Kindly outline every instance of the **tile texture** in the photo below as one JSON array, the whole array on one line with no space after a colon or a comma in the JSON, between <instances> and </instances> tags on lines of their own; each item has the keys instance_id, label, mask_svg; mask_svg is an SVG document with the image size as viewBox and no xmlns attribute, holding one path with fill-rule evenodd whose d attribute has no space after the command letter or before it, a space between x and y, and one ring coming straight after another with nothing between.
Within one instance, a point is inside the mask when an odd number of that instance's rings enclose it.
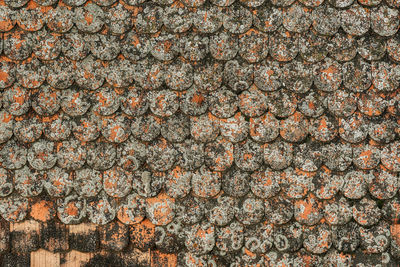
<instances>
[{"instance_id":1,"label":"tile texture","mask_svg":"<svg viewBox=\"0 0 400 267\"><path fill-rule=\"evenodd\" d=\"M400 150L400 31L400 2L395 0L57 0L0 0L0 249L2 266L359 266L396 266L400 261L400 198L399 194Z\"/></svg>"}]
</instances>

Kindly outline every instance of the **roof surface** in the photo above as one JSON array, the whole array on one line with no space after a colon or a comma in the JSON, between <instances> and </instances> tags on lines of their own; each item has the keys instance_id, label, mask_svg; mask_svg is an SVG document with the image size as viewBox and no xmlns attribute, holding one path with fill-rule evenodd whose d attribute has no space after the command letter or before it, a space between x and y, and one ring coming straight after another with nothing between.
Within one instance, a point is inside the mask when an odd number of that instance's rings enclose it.
<instances>
[{"instance_id":1,"label":"roof surface","mask_svg":"<svg viewBox=\"0 0 400 267\"><path fill-rule=\"evenodd\" d=\"M396 266L400 261L400 198L399 194L400 150L400 31L400 2L395 0L168 0L0 0L0 216L0 252L4 266L318 266Z\"/></svg>"}]
</instances>

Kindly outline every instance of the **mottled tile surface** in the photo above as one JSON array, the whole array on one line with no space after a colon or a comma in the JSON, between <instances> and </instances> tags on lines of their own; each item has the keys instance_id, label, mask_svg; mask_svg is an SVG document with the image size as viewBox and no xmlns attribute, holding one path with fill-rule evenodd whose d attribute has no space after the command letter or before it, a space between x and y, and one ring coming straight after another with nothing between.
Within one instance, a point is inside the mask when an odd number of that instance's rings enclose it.
<instances>
[{"instance_id":1,"label":"mottled tile surface","mask_svg":"<svg viewBox=\"0 0 400 267\"><path fill-rule=\"evenodd\" d=\"M233 266L396 266L400 261L400 129L400 2L395 0L70 0L0 0L0 192L0 255L2 266Z\"/></svg>"}]
</instances>

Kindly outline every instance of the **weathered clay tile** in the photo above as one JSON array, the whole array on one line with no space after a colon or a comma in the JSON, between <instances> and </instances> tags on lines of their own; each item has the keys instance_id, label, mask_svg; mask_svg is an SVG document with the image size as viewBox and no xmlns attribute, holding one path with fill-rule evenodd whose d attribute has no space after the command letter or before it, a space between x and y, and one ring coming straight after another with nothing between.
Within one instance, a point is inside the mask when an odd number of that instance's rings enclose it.
<instances>
[{"instance_id":1,"label":"weathered clay tile","mask_svg":"<svg viewBox=\"0 0 400 267\"><path fill-rule=\"evenodd\" d=\"M270 54L275 60L285 62L293 60L297 55L299 51L299 34L295 32L291 32L286 30L283 26L280 26L275 32L270 34L269 45L270 43Z\"/></svg>"},{"instance_id":2,"label":"weathered clay tile","mask_svg":"<svg viewBox=\"0 0 400 267\"><path fill-rule=\"evenodd\" d=\"M148 219L145 219L145 220L139 223L135 224L129 226L129 232L130 242L133 246L134 247L144 251L150 248L154 247L156 241L155 230L155 225L151 223Z\"/></svg>"},{"instance_id":3,"label":"weathered clay tile","mask_svg":"<svg viewBox=\"0 0 400 267\"><path fill-rule=\"evenodd\" d=\"M46 23L47 27L52 31L54 32L65 33L69 31L73 26L73 11L70 7L63 5L59 5L55 8L51 9L47 12Z\"/></svg>"},{"instance_id":4,"label":"weathered clay tile","mask_svg":"<svg viewBox=\"0 0 400 267\"><path fill-rule=\"evenodd\" d=\"M386 45L385 38L380 36L376 34L370 34L372 35L367 35L363 36L357 40L359 47L358 45L357 51L360 56L367 60L378 60L382 59L385 55L386 49Z\"/></svg>"},{"instance_id":5,"label":"weathered clay tile","mask_svg":"<svg viewBox=\"0 0 400 267\"><path fill-rule=\"evenodd\" d=\"M122 223L131 225L139 223L143 221L146 215L146 204L145 199L141 198L141 197L134 194L132 194L127 196L126 200L120 204L117 214L117 217Z\"/></svg>"},{"instance_id":6,"label":"weathered clay tile","mask_svg":"<svg viewBox=\"0 0 400 267\"><path fill-rule=\"evenodd\" d=\"M310 27L311 23L311 13L312 9L305 7L304 7L300 4L296 2L292 6L283 8L283 25L288 31L293 32L300 33L305 31Z\"/></svg>"},{"instance_id":7,"label":"weathered clay tile","mask_svg":"<svg viewBox=\"0 0 400 267\"><path fill-rule=\"evenodd\" d=\"M179 166L177 166L168 172L167 178L165 182L165 190L167 195L173 198L180 198L185 196L190 192L191 188L191 181L193 174L194 173L190 171L186 171Z\"/></svg>"},{"instance_id":8,"label":"weathered clay tile","mask_svg":"<svg viewBox=\"0 0 400 267\"><path fill-rule=\"evenodd\" d=\"M196 255L200 255L209 252L214 248L215 244L215 227L209 223L205 222L200 223L202 224L191 226L184 230L187 237L185 243L185 245L188 250Z\"/></svg>"},{"instance_id":9,"label":"weathered clay tile","mask_svg":"<svg viewBox=\"0 0 400 267\"><path fill-rule=\"evenodd\" d=\"M356 40L354 36L341 32L337 32L331 39L329 43L327 48L329 52L330 57L338 61L346 61L346 62L351 60L356 56L357 52Z\"/></svg>"},{"instance_id":10,"label":"weathered clay tile","mask_svg":"<svg viewBox=\"0 0 400 267\"><path fill-rule=\"evenodd\" d=\"M35 220L41 223L44 223L54 219L56 215L56 204L53 202L45 198L40 198L35 201L35 202L30 204L30 216Z\"/></svg>"},{"instance_id":11,"label":"weathered clay tile","mask_svg":"<svg viewBox=\"0 0 400 267\"><path fill-rule=\"evenodd\" d=\"M57 167L54 167L46 172L44 184L43 184L47 191L50 196L56 197L60 197L68 195L71 190L72 184L72 174L61 169Z\"/></svg>"},{"instance_id":12,"label":"weathered clay tile","mask_svg":"<svg viewBox=\"0 0 400 267\"><path fill-rule=\"evenodd\" d=\"M332 242L334 246L338 251L348 253L353 252L357 249L360 244L360 226L355 222L350 222L344 225L336 226L332 227Z\"/></svg>"},{"instance_id":13,"label":"weathered clay tile","mask_svg":"<svg viewBox=\"0 0 400 267\"><path fill-rule=\"evenodd\" d=\"M77 28L73 27L70 31L64 35L63 36L63 40L61 48L63 53L68 59L73 60L81 60L85 58L88 54L89 52L89 46L87 42L87 35L78 31Z\"/></svg>"},{"instance_id":14,"label":"weathered clay tile","mask_svg":"<svg viewBox=\"0 0 400 267\"><path fill-rule=\"evenodd\" d=\"M26 197L30 197L39 195L43 191L44 177L44 173L36 170L31 169L26 166L20 169L19 169L14 172L14 179L15 189L21 196Z\"/></svg>"},{"instance_id":15,"label":"weathered clay tile","mask_svg":"<svg viewBox=\"0 0 400 267\"><path fill-rule=\"evenodd\" d=\"M7 32L11 30L15 25L16 24L15 17L15 12L12 8L11 10L7 5L2 4L0 8L0 15L1 13L0 19L1 23L0 30L2 32ZM5 3L9 1L4 1Z\"/></svg>"},{"instance_id":16,"label":"weathered clay tile","mask_svg":"<svg viewBox=\"0 0 400 267\"><path fill-rule=\"evenodd\" d=\"M4 197L12 193L14 186L11 180L11 172L3 168L0 168L0 196L3 197Z\"/></svg>"},{"instance_id":17,"label":"weathered clay tile","mask_svg":"<svg viewBox=\"0 0 400 267\"><path fill-rule=\"evenodd\" d=\"M236 199L226 195L221 195L216 198L212 199L208 202L207 202L205 207L206 209L206 217L209 222L217 226L224 226L233 220L236 211L235 207L236 203Z\"/></svg>"},{"instance_id":18,"label":"weathered clay tile","mask_svg":"<svg viewBox=\"0 0 400 267\"><path fill-rule=\"evenodd\" d=\"M22 86L31 89L40 87L44 82L46 77L47 71L46 65L41 64L41 63L37 57L29 57L16 67L16 77Z\"/></svg>"},{"instance_id":19,"label":"weathered clay tile","mask_svg":"<svg viewBox=\"0 0 400 267\"><path fill-rule=\"evenodd\" d=\"M367 192L367 185L373 178L373 176L370 171L356 170L350 170L344 177L345 181L342 188L342 192L344 196L350 199L361 199Z\"/></svg>"},{"instance_id":20,"label":"weathered clay tile","mask_svg":"<svg viewBox=\"0 0 400 267\"><path fill-rule=\"evenodd\" d=\"M315 186L315 191L314 191L317 198L322 199L330 199L334 197L342 188L344 180L344 178L342 174L338 174L334 173L329 169L325 166L322 166L317 172L314 178L313 177L313 182Z\"/></svg>"},{"instance_id":21,"label":"weathered clay tile","mask_svg":"<svg viewBox=\"0 0 400 267\"><path fill-rule=\"evenodd\" d=\"M83 3L72 3L78 6L74 12L74 23L78 29L84 32L93 33L97 32L101 30L104 24L104 13L102 9L97 5L93 3L88 3L83 6L79 6ZM67 3L68 5L68 0Z\"/></svg>"},{"instance_id":22,"label":"weathered clay tile","mask_svg":"<svg viewBox=\"0 0 400 267\"><path fill-rule=\"evenodd\" d=\"M1 152L1 160L2 164L6 169L13 170L22 168L27 162L27 151L26 147L17 142L15 139L11 139L2 147Z\"/></svg>"},{"instance_id":23,"label":"weathered clay tile","mask_svg":"<svg viewBox=\"0 0 400 267\"><path fill-rule=\"evenodd\" d=\"M340 23L343 30L347 33L351 35L355 35L359 36L365 34L369 30L371 22L371 13L370 9L361 6L357 4L353 4L350 8L340 11Z\"/></svg>"},{"instance_id":24,"label":"weathered clay tile","mask_svg":"<svg viewBox=\"0 0 400 267\"><path fill-rule=\"evenodd\" d=\"M278 251L285 252L293 252L298 250L302 245L302 241L303 231L302 227L299 223L295 222L296 223L290 223L280 226L275 229L274 230L274 243L275 247Z\"/></svg>"},{"instance_id":25,"label":"weathered clay tile","mask_svg":"<svg viewBox=\"0 0 400 267\"><path fill-rule=\"evenodd\" d=\"M100 239L100 245L104 248L108 250L115 251L120 251L124 249L128 244L129 238L128 231L128 227L121 223L117 221L116 221L101 227L100 227L99 231Z\"/></svg>"},{"instance_id":26,"label":"weathered clay tile","mask_svg":"<svg viewBox=\"0 0 400 267\"><path fill-rule=\"evenodd\" d=\"M179 53L187 60L194 62L205 60L208 53L210 49L209 47L210 41L209 37L195 33L187 33L181 35L180 40L181 41L177 41L176 45Z\"/></svg>"},{"instance_id":27,"label":"weathered clay tile","mask_svg":"<svg viewBox=\"0 0 400 267\"><path fill-rule=\"evenodd\" d=\"M382 6L372 9L371 14L371 26L374 31L378 34L382 36L391 36L395 34L398 30L399 28L399 20L398 22L399 13L397 9L393 9L385 5L380 5Z\"/></svg>"},{"instance_id":28,"label":"weathered clay tile","mask_svg":"<svg viewBox=\"0 0 400 267\"><path fill-rule=\"evenodd\" d=\"M224 31L220 31L220 32L216 34L211 36L209 44L210 53L212 57L218 60L229 60L235 57L239 50L238 41L238 39L236 35L231 35L228 33Z\"/></svg>"},{"instance_id":29,"label":"weathered clay tile","mask_svg":"<svg viewBox=\"0 0 400 267\"><path fill-rule=\"evenodd\" d=\"M348 223L352 218L352 207L351 202L344 197L343 196L340 196L336 197L331 199L331 200L324 202L324 218L328 224L333 225L344 225Z\"/></svg>"},{"instance_id":30,"label":"weathered clay tile","mask_svg":"<svg viewBox=\"0 0 400 267\"><path fill-rule=\"evenodd\" d=\"M264 5L259 8L254 10L253 13L253 25L263 32L272 32L278 29L278 28L282 23L282 11L281 9L266 5L265 7Z\"/></svg>"},{"instance_id":31,"label":"weathered clay tile","mask_svg":"<svg viewBox=\"0 0 400 267\"><path fill-rule=\"evenodd\" d=\"M133 184L132 187L135 193L142 197L146 198L155 197L160 193L164 185L166 178L166 172L154 171L151 170L147 167L145 167L140 170L135 171L134 174Z\"/></svg>"},{"instance_id":32,"label":"weathered clay tile","mask_svg":"<svg viewBox=\"0 0 400 267\"><path fill-rule=\"evenodd\" d=\"M116 216L116 204L115 200L108 196L105 191L101 191L98 195L94 197L88 198L86 206L88 220L94 224L104 225L112 221Z\"/></svg>"}]
</instances>

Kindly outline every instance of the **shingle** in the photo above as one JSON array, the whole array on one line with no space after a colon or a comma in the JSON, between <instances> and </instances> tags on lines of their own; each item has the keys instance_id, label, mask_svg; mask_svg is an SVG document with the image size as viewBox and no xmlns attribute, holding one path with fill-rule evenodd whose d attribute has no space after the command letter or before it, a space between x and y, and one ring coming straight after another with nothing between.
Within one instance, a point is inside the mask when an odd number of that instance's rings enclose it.
<instances>
[{"instance_id":1,"label":"shingle","mask_svg":"<svg viewBox=\"0 0 400 267\"><path fill-rule=\"evenodd\" d=\"M188 250L196 255L205 254L209 252L214 248L215 244L215 227L209 223L205 222L201 222L203 223L192 226L189 226L188 229L185 229L186 240L185 241L185 245Z\"/></svg>"},{"instance_id":2,"label":"shingle","mask_svg":"<svg viewBox=\"0 0 400 267\"><path fill-rule=\"evenodd\" d=\"M194 172L192 178L192 185L193 193L195 196L207 198L216 196L220 192L221 188L221 173L219 172L210 170L205 164L202 167Z\"/></svg>"},{"instance_id":3,"label":"shingle","mask_svg":"<svg viewBox=\"0 0 400 267\"><path fill-rule=\"evenodd\" d=\"M351 203L345 197L341 196L337 196L328 201L324 202L324 219L331 225L344 225L348 223L352 218L352 210Z\"/></svg>"},{"instance_id":4,"label":"shingle","mask_svg":"<svg viewBox=\"0 0 400 267\"><path fill-rule=\"evenodd\" d=\"M205 207L206 215L207 220L212 224L218 226L222 226L226 225L233 220L236 211L235 208L236 203L236 199L226 195L221 195L216 198L212 199L207 202Z\"/></svg>"},{"instance_id":5,"label":"shingle","mask_svg":"<svg viewBox=\"0 0 400 267\"><path fill-rule=\"evenodd\" d=\"M37 3L32 1L33 2L29 2L26 8L19 9L16 13L16 17L18 26L22 29L26 31L32 31L32 32L40 30L45 24L45 19L46 11L44 10L42 11Z\"/></svg>"},{"instance_id":6,"label":"shingle","mask_svg":"<svg viewBox=\"0 0 400 267\"><path fill-rule=\"evenodd\" d=\"M78 225L70 225L69 228L69 237L68 237L70 249L75 250L82 252L96 252L99 246L99 239L98 226L91 224L87 223L83 223Z\"/></svg>"},{"instance_id":7,"label":"shingle","mask_svg":"<svg viewBox=\"0 0 400 267\"><path fill-rule=\"evenodd\" d=\"M244 225L250 225L258 223L263 219L264 215L264 203L263 199L255 198L250 194L249 193L246 197L239 201L238 202L235 208L235 216L238 221Z\"/></svg>"},{"instance_id":8,"label":"shingle","mask_svg":"<svg viewBox=\"0 0 400 267\"><path fill-rule=\"evenodd\" d=\"M250 11L242 6L237 4L233 4L232 6L229 6L226 10L225 14L223 16L223 25L226 30L234 34L243 33L250 29L250 28L252 24L252 16Z\"/></svg>"},{"instance_id":9,"label":"shingle","mask_svg":"<svg viewBox=\"0 0 400 267\"><path fill-rule=\"evenodd\" d=\"M129 228L129 232L130 242L134 248L137 248L143 251L147 250L154 247L156 239L155 234L155 225L151 223L148 219L145 219L145 220L137 224L130 225Z\"/></svg>"},{"instance_id":10,"label":"shingle","mask_svg":"<svg viewBox=\"0 0 400 267\"><path fill-rule=\"evenodd\" d=\"M274 225L280 225L288 223L292 218L294 214L293 203L293 201L284 197L282 194L281 194L264 201L265 208L265 214L266 218L269 218L269 222Z\"/></svg>"},{"instance_id":11,"label":"shingle","mask_svg":"<svg viewBox=\"0 0 400 267\"><path fill-rule=\"evenodd\" d=\"M63 199L58 199L57 202L57 215L59 219L62 223L69 224L76 224L81 223L86 216L86 199L82 198L75 194L72 194Z\"/></svg>"},{"instance_id":12,"label":"shingle","mask_svg":"<svg viewBox=\"0 0 400 267\"><path fill-rule=\"evenodd\" d=\"M216 242L215 246L222 252L231 252L236 251L242 247L244 240L244 227L240 224L237 222L233 222L227 226L223 227L218 227L216 230Z\"/></svg>"},{"instance_id":13,"label":"shingle","mask_svg":"<svg viewBox=\"0 0 400 267\"><path fill-rule=\"evenodd\" d=\"M83 168L76 171L74 179L73 184L75 190L80 196L87 197L91 197L96 196L98 192L102 189L102 172L88 168Z\"/></svg>"},{"instance_id":14,"label":"shingle","mask_svg":"<svg viewBox=\"0 0 400 267\"><path fill-rule=\"evenodd\" d=\"M108 196L104 191L100 191L100 193L94 197L88 198L86 206L87 216L90 222L94 224L104 225L112 221L116 216L117 208L115 199Z\"/></svg>"},{"instance_id":15,"label":"shingle","mask_svg":"<svg viewBox=\"0 0 400 267\"><path fill-rule=\"evenodd\" d=\"M0 87L2 88L6 88L12 86L16 79L15 77L16 65L11 61L7 60L7 58L6 57L2 57L1 66L1 72Z\"/></svg>"},{"instance_id":16,"label":"shingle","mask_svg":"<svg viewBox=\"0 0 400 267\"><path fill-rule=\"evenodd\" d=\"M118 166L116 166L104 171L103 174L103 188L106 193L110 196L116 198L120 198L126 196L131 190L132 178L131 173Z\"/></svg>"},{"instance_id":17,"label":"shingle","mask_svg":"<svg viewBox=\"0 0 400 267\"><path fill-rule=\"evenodd\" d=\"M131 30L132 26L133 26L133 22L131 18L131 14L132 14L130 10L124 7L124 5L120 3L116 4L118 5L113 5L108 9L106 14L105 15L106 18L105 23L109 28L110 32L117 35L123 34L130 30Z\"/></svg>"},{"instance_id":18,"label":"shingle","mask_svg":"<svg viewBox=\"0 0 400 267\"><path fill-rule=\"evenodd\" d=\"M73 60L81 60L85 58L88 54L89 52L89 48L87 42L87 36L85 33L79 32L75 26L70 30L71 31L63 35L63 39L62 46L61 48L63 53L68 59Z\"/></svg>"},{"instance_id":19,"label":"shingle","mask_svg":"<svg viewBox=\"0 0 400 267\"><path fill-rule=\"evenodd\" d=\"M334 247L340 252L344 252L347 253L353 252L357 249L360 244L360 227L357 223L352 221L344 225L337 226L333 226L332 229L332 239Z\"/></svg>"},{"instance_id":20,"label":"shingle","mask_svg":"<svg viewBox=\"0 0 400 267\"><path fill-rule=\"evenodd\" d=\"M367 197L364 197L358 202L353 206L353 217L355 221L359 224L363 226L371 226L377 224L381 216L381 211L377 205L376 202L371 199Z\"/></svg>"},{"instance_id":21,"label":"shingle","mask_svg":"<svg viewBox=\"0 0 400 267\"><path fill-rule=\"evenodd\" d=\"M265 114L265 115L253 118L250 118L249 125L249 134L252 139L257 142L270 142L276 139L279 135L279 122L272 113L269 112Z\"/></svg>"},{"instance_id":22,"label":"shingle","mask_svg":"<svg viewBox=\"0 0 400 267\"><path fill-rule=\"evenodd\" d=\"M208 143L205 147L205 163L211 170L216 171L223 171L229 168L232 164L234 160L234 154L233 156L234 149L234 145L226 138L219 136L214 142Z\"/></svg>"},{"instance_id":23,"label":"shingle","mask_svg":"<svg viewBox=\"0 0 400 267\"><path fill-rule=\"evenodd\" d=\"M5 32L9 31L15 26L16 22L14 16L15 16L15 12L14 10L9 8L7 5L3 5L0 7L1 21L1 26L0 28L1 32ZM5 3L7 3L6 0Z\"/></svg>"},{"instance_id":24,"label":"shingle","mask_svg":"<svg viewBox=\"0 0 400 267\"><path fill-rule=\"evenodd\" d=\"M129 240L128 231L128 227L121 223L117 221L118 222L113 222L104 226L99 229L100 239L100 245L108 250L115 251L120 251L124 249L128 244Z\"/></svg>"},{"instance_id":25,"label":"shingle","mask_svg":"<svg viewBox=\"0 0 400 267\"><path fill-rule=\"evenodd\" d=\"M69 7L64 5L60 5L55 8L51 9L48 11L47 16L46 24L49 29L54 32L65 33L69 31L73 26L73 10ZM53 2L53 0L49 0L51 1L45 1L48 2Z\"/></svg>"},{"instance_id":26,"label":"shingle","mask_svg":"<svg viewBox=\"0 0 400 267\"><path fill-rule=\"evenodd\" d=\"M288 31L293 32L300 33L306 31L310 27L311 23L311 9L303 7L300 3L295 3L289 7L287 7L283 8L283 20L282 24Z\"/></svg>"},{"instance_id":27,"label":"shingle","mask_svg":"<svg viewBox=\"0 0 400 267\"><path fill-rule=\"evenodd\" d=\"M311 253L320 254L324 253L329 250L329 249L332 245L332 233L330 228L329 225L324 224L320 224L320 225L313 226L306 229L305 230L304 234L305 234L303 245L306 250Z\"/></svg>"},{"instance_id":28,"label":"shingle","mask_svg":"<svg viewBox=\"0 0 400 267\"><path fill-rule=\"evenodd\" d=\"M165 192L167 195L173 198L180 198L186 196L191 190L191 181L193 174L193 172L184 170L183 168L177 165L172 169L168 172L167 177L164 184Z\"/></svg>"},{"instance_id":29,"label":"shingle","mask_svg":"<svg viewBox=\"0 0 400 267\"><path fill-rule=\"evenodd\" d=\"M41 224L40 229L40 237L41 247L51 252L61 252L69 250L69 241L68 243L69 232L67 227L65 224L56 222L53 220L48 222Z\"/></svg>"},{"instance_id":30,"label":"shingle","mask_svg":"<svg viewBox=\"0 0 400 267\"><path fill-rule=\"evenodd\" d=\"M25 32L21 29L15 29L4 34L4 53L9 59L16 60L23 60L27 58L31 55L33 42L33 37L31 33Z\"/></svg>"},{"instance_id":31,"label":"shingle","mask_svg":"<svg viewBox=\"0 0 400 267\"><path fill-rule=\"evenodd\" d=\"M117 217L122 223L131 225L139 223L143 221L146 216L146 203L145 199L133 194L126 196L124 203L123 201L119 206L117 214Z\"/></svg>"},{"instance_id":32,"label":"shingle","mask_svg":"<svg viewBox=\"0 0 400 267\"><path fill-rule=\"evenodd\" d=\"M298 250L302 245L302 238L303 232L302 227L299 223L295 222L296 223L290 223L280 226L276 227L276 229L274 229L274 236L273 234L275 247L278 251L285 252L293 252Z\"/></svg>"},{"instance_id":33,"label":"shingle","mask_svg":"<svg viewBox=\"0 0 400 267\"><path fill-rule=\"evenodd\" d=\"M14 255L17 254L24 254L29 253L38 249L40 245L40 224L33 220L26 220L28 221L18 223L14 223L10 224L10 245L11 251Z\"/></svg>"}]
</instances>

